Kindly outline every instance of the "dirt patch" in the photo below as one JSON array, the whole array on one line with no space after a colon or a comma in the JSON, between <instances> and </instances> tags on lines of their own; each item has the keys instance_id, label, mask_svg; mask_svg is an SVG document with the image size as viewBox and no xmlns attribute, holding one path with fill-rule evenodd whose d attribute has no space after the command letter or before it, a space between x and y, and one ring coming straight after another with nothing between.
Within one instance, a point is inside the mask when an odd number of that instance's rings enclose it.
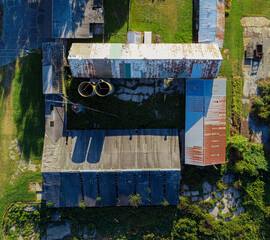
<instances>
[{"instance_id":1,"label":"dirt patch","mask_svg":"<svg viewBox=\"0 0 270 240\"><path fill-rule=\"evenodd\" d=\"M257 85L256 81L260 79L270 78L270 20L266 18L262 17L245 17L240 20L244 28L243 36L245 52L248 44L252 45L255 53L256 46L258 44L263 44L263 54L262 58L256 57L254 53L254 58L249 59L244 56L244 60L242 66L244 83L243 88L243 97L247 98L251 98L257 94Z\"/></svg>"}]
</instances>

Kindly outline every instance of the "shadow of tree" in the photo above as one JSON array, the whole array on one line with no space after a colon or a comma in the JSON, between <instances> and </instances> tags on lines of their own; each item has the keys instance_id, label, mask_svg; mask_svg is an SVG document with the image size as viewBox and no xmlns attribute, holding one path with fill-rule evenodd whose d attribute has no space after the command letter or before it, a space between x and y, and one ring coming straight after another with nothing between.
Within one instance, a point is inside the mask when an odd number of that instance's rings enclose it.
<instances>
[{"instance_id":1,"label":"shadow of tree","mask_svg":"<svg viewBox=\"0 0 270 240\"><path fill-rule=\"evenodd\" d=\"M44 132L44 97L42 93L42 58L41 54L33 53L27 57L21 60L19 68L15 74L14 85L13 115L17 128L19 144L21 148L23 156L29 159L30 157L33 158L41 159L43 146Z\"/></svg>"},{"instance_id":2,"label":"shadow of tree","mask_svg":"<svg viewBox=\"0 0 270 240\"><path fill-rule=\"evenodd\" d=\"M110 39L110 33L116 33L126 24L128 20L129 10L129 0L113 0L115 1L108 0L104 0L105 21L105 25L104 29L105 35L105 42L109 41ZM125 30L126 33L128 29ZM127 23L127 28L128 28L128 24Z\"/></svg>"}]
</instances>

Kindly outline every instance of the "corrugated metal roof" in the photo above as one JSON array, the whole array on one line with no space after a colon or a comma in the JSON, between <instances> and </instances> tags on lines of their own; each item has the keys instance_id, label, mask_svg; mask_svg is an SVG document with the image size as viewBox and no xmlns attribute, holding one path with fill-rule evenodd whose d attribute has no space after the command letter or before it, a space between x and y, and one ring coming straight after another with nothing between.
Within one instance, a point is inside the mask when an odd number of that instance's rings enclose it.
<instances>
[{"instance_id":1,"label":"corrugated metal roof","mask_svg":"<svg viewBox=\"0 0 270 240\"><path fill-rule=\"evenodd\" d=\"M62 136L55 145L49 139L45 134L42 167L42 172L83 171L105 171L138 170L153 170L180 169L180 155L178 135L177 129L141 129L136 131L134 130L91 130L81 131L72 130L68 131L68 137Z\"/></svg>"},{"instance_id":2,"label":"corrugated metal roof","mask_svg":"<svg viewBox=\"0 0 270 240\"><path fill-rule=\"evenodd\" d=\"M198 39L199 43L211 43L215 42L216 29L217 25L217 0L200 0L199 5L199 28Z\"/></svg>"},{"instance_id":3,"label":"corrugated metal roof","mask_svg":"<svg viewBox=\"0 0 270 240\"><path fill-rule=\"evenodd\" d=\"M151 44L152 42L152 32L150 31L144 31L144 43L147 44Z\"/></svg>"},{"instance_id":4,"label":"corrugated metal roof","mask_svg":"<svg viewBox=\"0 0 270 240\"><path fill-rule=\"evenodd\" d=\"M123 65L127 65L130 70L129 78L182 78L199 77L195 72L201 72L200 77L208 79L217 77L222 62L222 58L217 44L73 44L68 57L69 63L73 77L96 78L127 78L123 71L126 67ZM195 65L199 67L198 71L195 71Z\"/></svg>"},{"instance_id":5,"label":"corrugated metal roof","mask_svg":"<svg viewBox=\"0 0 270 240\"><path fill-rule=\"evenodd\" d=\"M127 43L139 43L139 45L142 41L142 33L140 32L134 31L130 31L132 32L128 32L127 35Z\"/></svg>"},{"instance_id":6,"label":"corrugated metal roof","mask_svg":"<svg viewBox=\"0 0 270 240\"><path fill-rule=\"evenodd\" d=\"M53 42L50 42L42 44L43 58L43 94L63 93L63 83L64 79L63 75L64 71L64 48L62 44L61 43Z\"/></svg>"},{"instance_id":7,"label":"corrugated metal roof","mask_svg":"<svg viewBox=\"0 0 270 240\"><path fill-rule=\"evenodd\" d=\"M191 80L186 80L186 106L185 149L185 163L193 165L201 165L201 166L225 163L226 129L226 79L219 79L207 80L203 79Z\"/></svg>"},{"instance_id":8,"label":"corrugated metal roof","mask_svg":"<svg viewBox=\"0 0 270 240\"><path fill-rule=\"evenodd\" d=\"M71 173L43 173L44 185L44 197L47 202L53 203L53 207L78 207L80 203L84 200L86 207L111 206L126 206L130 205L129 200L129 196L135 193L139 194L142 200L142 205L161 205L165 198L170 205L177 205L179 202L180 176L180 168L179 170L159 171L132 171L110 172L93 172ZM96 201L98 197L102 198L100 202Z\"/></svg>"},{"instance_id":9,"label":"corrugated metal roof","mask_svg":"<svg viewBox=\"0 0 270 240\"><path fill-rule=\"evenodd\" d=\"M96 23L101 24L105 23L104 22L103 5L103 1L89 0L53 0L53 38L90 38L89 32L90 30L90 24Z\"/></svg>"},{"instance_id":10,"label":"corrugated metal roof","mask_svg":"<svg viewBox=\"0 0 270 240\"><path fill-rule=\"evenodd\" d=\"M73 43L69 52L68 60L69 59L115 59L111 55L111 48L121 48L121 54L120 59L178 59L215 60L222 60L222 56L219 50L218 45L214 43L208 44L129 44L107 43L101 44L103 43Z\"/></svg>"},{"instance_id":11,"label":"corrugated metal roof","mask_svg":"<svg viewBox=\"0 0 270 240\"><path fill-rule=\"evenodd\" d=\"M224 1L222 0L200 0L199 3L199 23L198 42L201 43L211 43L215 42L218 44L219 48L223 48L223 43L225 32L225 8Z\"/></svg>"}]
</instances>

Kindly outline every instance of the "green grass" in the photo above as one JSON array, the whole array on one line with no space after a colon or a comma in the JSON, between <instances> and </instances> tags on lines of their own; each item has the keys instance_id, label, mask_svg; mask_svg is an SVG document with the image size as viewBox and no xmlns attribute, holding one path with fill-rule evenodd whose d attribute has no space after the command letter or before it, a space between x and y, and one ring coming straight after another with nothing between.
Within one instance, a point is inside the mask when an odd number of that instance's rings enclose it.
<instances>
[{"instance_id":1,"label":"green grass","mask_svg":"<svg viewBox=\"0 0 270 240\"><path fill-rule=\"evenodd\" d=\"M104 0L105 18L105 24L104 28L105 36L105 42L116 43L125 43L127 39L126 35L128 30L128 20L129 4L129 0L113 0L115 1L108 0Z\"/></svg>"},{"instance_id":2,"label":"green grass","mask_svg":"<svg viewBox=\"0 0 270 240\"><path fill-rule=\"evenodd\" d=\"M4 192L0 199L0 215L1 223L5 211L10 204L14 202L35 201L35 194L33 193L28 192L28 188L29 182L31 182L42 181L42 177L40 173L35 173L28 171L30 172L26 172L22 175L16 181L13 185L6 183ZM0 225L0 240L1 238L1 231L2 225Z\"/></svg>"},{"instance_id":3,"label":"green grass","mask_svg":"<svg viewBox=\"0 0 270 240\"><path fill-rule=\"evenodd\" d=\"M18 70L16 71L14 81L13 106L13 116L17 129L17 133L20 147L21 147L24 157L34 159L41 160L43 147L44 129L44 97L42 93L42 58L41 54L33 53L24 59L23 59Z\"/></svg>"},{"instance_id":4,"label":"green grass","mask_svg":"<svg viewBox=\"0 0 270 240\"><path fill-rule=\"evenodd\" d=\"M151 31L155 34L161 35L162 42L169 43L191 43L193 38L193 0L168 0L164 1L156 0L131 0L130 25L130 30L143 31Z\"/></svg>"},{"instance_id":5,"label":"green grass","mask_svg":"<svg viewBox=\"0 0 270 240\"><path fill-rule=\"evenodd\" d=\"M256 16L265 17L269 19L270 19L270 4L269 0L245 0L244 2L243 0L244 6L244 15L247 16Z\"/></svg>"}]
</instances>

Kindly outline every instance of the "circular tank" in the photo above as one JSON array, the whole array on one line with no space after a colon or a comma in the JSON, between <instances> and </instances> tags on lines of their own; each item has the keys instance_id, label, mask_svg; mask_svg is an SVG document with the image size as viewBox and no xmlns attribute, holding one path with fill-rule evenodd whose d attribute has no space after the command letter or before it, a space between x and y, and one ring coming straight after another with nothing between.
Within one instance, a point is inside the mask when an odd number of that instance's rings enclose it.
<instances>
[{"instance_id":1,"label":"circular tank","mask_svg":"<svg viewBox=\"0 0 270 240\"><path fill-rule=\"evenodd\" d=\"M94 95L95 93L95 86L90 82L83 82L79 84L78 90L79 94L84 97L89 97Z\"/></svg>"},{"instance_id":2,"label":"circular tank","mask_svg":"<svg viewBox=\"0 0 270 240\"><path fill-rule=\"evenodd\" d=\"M112 93L114 89L112 85L112 84L109 83L102 80L100 80L97 84L95 90L97 95L103 97L104 97Z\"/></svg>"}]
</instances>

